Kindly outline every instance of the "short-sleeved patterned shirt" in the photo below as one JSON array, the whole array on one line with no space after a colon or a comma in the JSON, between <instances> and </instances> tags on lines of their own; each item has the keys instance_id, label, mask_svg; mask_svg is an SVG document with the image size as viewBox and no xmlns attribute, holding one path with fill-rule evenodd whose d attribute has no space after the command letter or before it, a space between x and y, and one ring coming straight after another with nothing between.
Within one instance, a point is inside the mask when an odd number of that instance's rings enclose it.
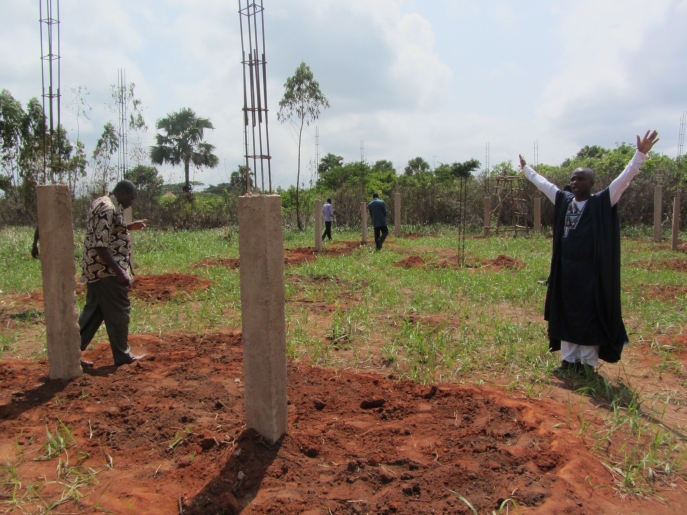
<instances>
[{"instance_id":1,"label":"short-sleeved patterned shirt","mask_svg":"<svg viewBox=\"0 0 687 515\"><path fill-rule=\"evenodd\" d=\"M122 207L114 197L103 196L94 200L89 209L83 255L81 265L83 273L82 280L88 283L92 283L104 278L117 275L105 262L99 258L96 248L101 247L108 248L119 266L133 279L133 273L130 260L131 250L131 238L124 219Z\"/></svg>"}]
</instances>

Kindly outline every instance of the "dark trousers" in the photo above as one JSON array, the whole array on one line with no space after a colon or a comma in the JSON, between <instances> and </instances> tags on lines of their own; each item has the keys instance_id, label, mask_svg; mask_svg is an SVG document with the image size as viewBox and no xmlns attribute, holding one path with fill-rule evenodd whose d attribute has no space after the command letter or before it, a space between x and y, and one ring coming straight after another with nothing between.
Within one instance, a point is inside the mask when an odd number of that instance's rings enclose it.
<instances>
[{"instance_id":1,"label":"dark trousers","mask_svg":"<svg viewBox=\"0 0 687 515\"><path fill-rule=\"evenodd\" d=\"M128 345L128 330L130 315L130 302L128 296L129 287L119 283L116 277L107 277L95 282L87 284L87 292L86 303L79 318L79 322L81 341L81 350L84 351L89 345L104 320L116 366L128 363L133 356Z\"/></svg>"},{"instance_id":2,"label":"dark trousers","mask_svg":"<svg viewBox=\"0 0 687 515\"><path fill-rule=\"evenodd\" d=\"M325 229L323 235L322 233L322 238L323 242L326 236L331 241L332 238L331 233L331 226L332 222L330 221L325 221Z\"/></svg>"},{"instance_id":3,"label":"dark trousers","mask_svg":"<svg viewBox=\"0 0 687 515\"><path fill-rule=\"evenodd\" d=\"M376 249L381 251L383 243L388 235L388 230L387 226L382 226L378 227L374 227L374 233Z\"/></svg>"}]
</instances>

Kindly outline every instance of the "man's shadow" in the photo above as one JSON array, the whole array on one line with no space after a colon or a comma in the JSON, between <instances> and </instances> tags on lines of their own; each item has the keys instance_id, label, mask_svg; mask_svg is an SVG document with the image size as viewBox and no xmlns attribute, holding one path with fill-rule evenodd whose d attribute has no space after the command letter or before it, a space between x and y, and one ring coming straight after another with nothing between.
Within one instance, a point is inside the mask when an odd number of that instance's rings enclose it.
<instances>
[{"instance_id":1,"label":"man's shadow","mask_svg":"<svg viewBox=\"0 0 687 515\"><path fill-rule=\"evenodd\" d=\"M73 381L56 379L52 380L48 376L44 376L39 380L41 384L29 390L18 392L20 395L14 395L10 402L0 406L0 422L7 420L15 420L24 413L39 406L45 405L49 403ZM96 368L84 368L84 375L88 375L104 377L108 376L114 373L118 369L113 365Z\"/></svg>"},{"instance_id":2,"label":"man's shadow","mask_svg":"<svg viewBox=\"0 0 687 515\"><path fill-rule=\"evenodd\" d=\"M211 480L199 493L185 503L183 507L183 513L187 515L200 515L219 512L228 513L240 513L255 498L266 475L268 470L278 455L283 442L283 437L273 445L266 443L258 432L253 429L247 429L238 438L234 449L229 459L224 465L218 475ZM285 464L281 469L273 471L274 477L280 477L288 473L288 468Z\"/></svg>"}]
</instances>

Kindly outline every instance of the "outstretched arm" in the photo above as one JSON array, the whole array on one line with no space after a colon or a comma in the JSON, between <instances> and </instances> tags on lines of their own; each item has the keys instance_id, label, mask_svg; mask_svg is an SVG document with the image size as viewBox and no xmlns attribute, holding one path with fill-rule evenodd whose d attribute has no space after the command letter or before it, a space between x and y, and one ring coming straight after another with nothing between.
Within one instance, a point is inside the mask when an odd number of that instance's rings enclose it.
<instances>
[{"instance_id":1,"label":"outstretched arm","mask_svg":"<svg viewBox=\"0 0 687 515\"><path fill-rule=\"evenodd\" d=\"M634 177L638 172L641 166L647 158L648 153L654 145L659 140L657 131L654 130L651 134L649 130L641 140L639 134L637 137L637 151L623 172L613 181L609 187L611 206L615 205L619 200L622 194L627 188Z\"/></svg>"},{"instance_id":2,"label":"outstretched arm","mask_svg":"<svg viewBox=\"0 0 687 515\"><path fill-rule=\"evenodd\" d=\"M520 167L526 178L536 186L551 202L555 204L555 200L558 187L550 182L545 178L534 171L531 167L527 165L522 155L519 155L520 163Z\"/></svg>"}]
</instances>

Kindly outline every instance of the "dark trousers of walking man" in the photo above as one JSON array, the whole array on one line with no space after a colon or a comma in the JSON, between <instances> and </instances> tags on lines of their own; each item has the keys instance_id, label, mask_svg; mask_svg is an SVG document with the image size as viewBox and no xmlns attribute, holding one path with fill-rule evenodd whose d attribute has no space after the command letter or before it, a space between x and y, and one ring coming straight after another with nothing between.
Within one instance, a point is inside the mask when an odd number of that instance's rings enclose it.
<instances>
[{"instance_id":1,"label":"dark trousers of walking man","mask_svg":"<svg viewBox=\"0 0 687 515\"><path fill-rule=\"evenodd\" d=\"M324 241L326 236L331 242L332 238L331 233L331 228L332 222L330 221L325 221L325 229L322 235L322 241Z\"/></svg>"},{"instance_id":2,"label":"dark trousers of walking man","mask_svg":"<svg viewBox=\"0 0 687 515\"><path fill-rule=\"evenodd\" d=\"M379 227L374 227L374 232L376 248L377 250L381 250L383 244L385 240L388 235L388 226L381 226Z\"/></svg>"}]
</instances>

